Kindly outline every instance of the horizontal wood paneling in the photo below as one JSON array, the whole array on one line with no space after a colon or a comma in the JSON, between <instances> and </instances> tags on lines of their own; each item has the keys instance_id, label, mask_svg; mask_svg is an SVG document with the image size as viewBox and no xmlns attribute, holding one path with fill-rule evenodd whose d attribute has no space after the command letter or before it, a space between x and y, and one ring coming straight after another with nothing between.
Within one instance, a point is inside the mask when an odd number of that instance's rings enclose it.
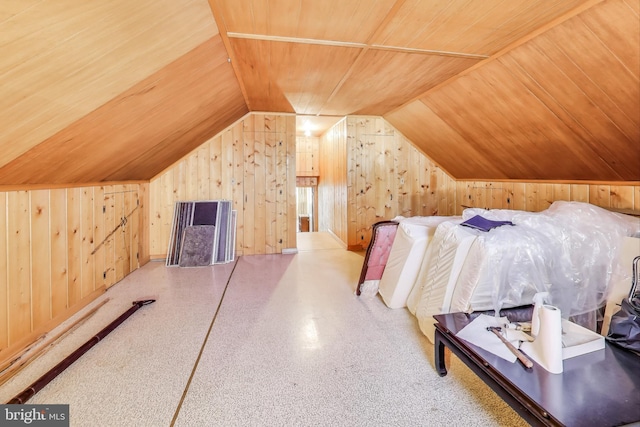
<instances>
[{"instance_id":1,"label":"horizontal wood paneling","mask_svg":"<svg viewBox=\"0 0 640 427\"><path fill-rule=\"evenodd\" d=\"M247 110L220 38L216 37L202 44L184 56L55 135L0 169L0 184L66 183L137 180L150 178L242 116Z\"/></svg>"},{"instance_id":2,"label":"horizontal wood paneling","mask_svg":"<svg viewBox=\"0 0 640 427\"><path fill-rule=\"evenodd\" d=\"M129 200L127 207L135 205L140 188L136 183L113 187L84 187L0 192L0 311L0 362L58 324L105 290L105 284L102 278L117 269L116 260L126 258L128 264L119 278L139 267L137 260L139 236L147 236L147 230L133 228L145 222L139 220L141 210L133 209L126 222L121 221L125 211L112 213L112 205L106 203L103 194L107 193L115 200ZM103 217L118 218L111 224L107 224ZM104 223L108 230L106 234L100 229ZM116 238L121 244L114 245Z\"/></svg>"},{"instance_id":3,"label":"horizontal wood paneling","mask_svg":"<svg viewBox=\"0 0 640 427\"><path fill-rule=\"evenodd\" d=\"M70 0L62 2L39 1L1 2L0 7L0 51L0 109L3 113L0 117L0 165L4 165L88 114L217 34L217 29L206 0L156 0L92 2ZM105 134L112 130L95 122Z\"/></svg>"},{"instance_id":4,"label":"horizontal wood paneling","mask_svg":"<svg viewBox=\"0 0 640 427\"><path fill-rule=\"evenodd\" d=\"M237 211L236 254L243 255L282 253L283 249L296 247L295 137L295 115L250 114L246 116L198 148L152 180L149 187L150 221L150 255L155 258L166 257L173 215L173 208L176 201L211 199L232 200L233 208ZM198 179L208 175L209 179Z\"/></svg>"}]
</instances>

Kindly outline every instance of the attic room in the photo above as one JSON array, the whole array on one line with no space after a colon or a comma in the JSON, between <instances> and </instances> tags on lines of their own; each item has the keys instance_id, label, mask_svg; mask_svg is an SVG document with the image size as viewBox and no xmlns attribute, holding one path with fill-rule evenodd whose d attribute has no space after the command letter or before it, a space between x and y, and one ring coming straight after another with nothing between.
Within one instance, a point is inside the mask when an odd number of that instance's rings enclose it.
<instances>
[{"instance_id":1,"label":"attic room","mask_svg":"<svg viewBox=\"0 0 640 427\"><path fill-rule=\"evenodd\" d=\"M640 0L449 0L332 0L314 2L287 0L108 0L104 2L23 0L0 2L0 341L0 393L3 404L15 397L139 301L154 300L137 312L28 400L29 405L63 405L71 425L484 425L572 425L563 420L534 417L484 380L451 348L442 353L447 366L443 376L436 346L408 308L393 309L378 295L357 295L377 223L400 218L467 218L470 212L497 216L489 219L539 218L572 205L596 213L578 230L595 229L607 222L632 224L600 259L609 278L631 285L631 260L640 250L637 225L640 214ZM177 201L229 200L235 215L233 261L196 268L167 267ZM603 385L593 371L583 379L565 360L565 375L580 378L582 391ZM312 211L300 214L300 188L312 188ZM620 389L640 389L637 376L623 374L617 381ZM639 408L620 407L625 423L640 421ZM597 284L599 310L610 291L608 281ZM581 249L593 250L592 235L582 234ZM580 409L587 394L579 394L570 406ZM560 377L543 374L547 389ZM625 424L606 417L595 425Z\"/></svg>"}]
</instances>

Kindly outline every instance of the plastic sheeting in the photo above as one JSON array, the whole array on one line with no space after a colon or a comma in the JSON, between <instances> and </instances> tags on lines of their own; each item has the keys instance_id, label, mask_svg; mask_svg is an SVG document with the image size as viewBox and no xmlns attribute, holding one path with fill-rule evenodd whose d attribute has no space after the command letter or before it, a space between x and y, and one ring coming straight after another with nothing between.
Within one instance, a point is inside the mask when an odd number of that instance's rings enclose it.
<instances>
[{"instance_id":1,"label":"plastic sheeting","mask_svg":"<svg viewBox=\"0 0 640 427\"><path fill-rule=\"evenodd\" d=\"M486 263L481 274L480 281L490 281L494 309L530 303L530 296L538 292L549 292L548 303L558 307L565 318L594 312L605 304L608 287L614 276L624 274L616 270L618 256L624 236L631 236L640 233L640 219L614 213L587 203L558 201L553 203L547 210L535 213L521 211L466 209L463 213L464 220L478 214L488 219L512 221L516 227L500 227L485 233L480 237L487 253ZM595 327L595 319L586 327Z\"/></svg>"}]
</instances>

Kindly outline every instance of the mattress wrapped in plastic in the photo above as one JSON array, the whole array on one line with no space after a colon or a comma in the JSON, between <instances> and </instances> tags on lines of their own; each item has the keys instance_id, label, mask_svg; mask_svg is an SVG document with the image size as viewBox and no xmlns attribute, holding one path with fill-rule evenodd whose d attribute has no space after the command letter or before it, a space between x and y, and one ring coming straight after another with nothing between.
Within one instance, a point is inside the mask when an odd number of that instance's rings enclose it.
<instances>
[{"instance_id":1,"label":"mattress wrapped in plastic","mask_svg":"<svg viewBox=\"0 0 640 427\"><path fill-rule=\"evenodd\" d=\"M607 289L614 275L623 237L640 232L640 221L636 218L611 212L587 203L558 201L553 203L547 210L536 213L498 210L481 212L489 219L512 221L516 227L500 227L485 233L479 238L485 257L475 288L490 292L494 310L530 303L535 292L549 292L548 303L559 307L565 318L594 312L605 304ZM463 218L478 214L477 209L463 211ZM468 298L460 287L457 294L462 303ZM466 311L487 309L470 303ZM458 287L466 285L460 281Z\"/></svg>"},{"instance_id":2,"label":"mattress wrapped in plastic","mask_svg":"<svg viewBox=\"0 0 640 427\"><path fill-rule=\"evenodd\" d=\"M461 220L450 220L440 224L437 228L422 265L414 286L415 293L410 294L409 309L416 315L420 329L427 337L432 338L434 329L434 314L450 312L449 307L452 297L453 287L466 262L468 254L481 232L473 229L460 226ZM415 310L412 309L415 304Z\"/></svg>"},{"instance_id":3,"label":"mattress wrapped in plastic","mask_svg":"<svg viewBox=\"0 0 640 427\"><path fill-rule=\"evenodd\" d=\"M408 309L416 315L421 330L432 340L433 334L433 315L439 313L496 310L530 304L536 292L549 292L547 303L560 307L564 318L575 317L594 312L605 304L608 287L616 275L617 259L623 237L640 233L640 219L610 212L590 204L577 202L554 202L548 210L536 213L512 210L465 209L462 218L463 222L478 215L493 221L510 221L515 226L501 226L486 232L462 226L460 221L448 221L439 226L430 244L414 287L408 299ZM596 317L581 318L581 325L595 329Z\"/></svg>"},{"instance_id":4,"label":"mattress wrapped in plastic","mask_svg":"<svg viewBox=\"0 0 640 427\"><path fill-rule=\"evenodd\" d=\"M379 285L379 292L386 305L391 308L402 308L406 306L407 299L413 287L429 243L438 225L444 221L448 220L452 217L431 216L429 217L412 217L408 218L398 217L394 218L399 224Z\"/></svg>"}]
</instances>

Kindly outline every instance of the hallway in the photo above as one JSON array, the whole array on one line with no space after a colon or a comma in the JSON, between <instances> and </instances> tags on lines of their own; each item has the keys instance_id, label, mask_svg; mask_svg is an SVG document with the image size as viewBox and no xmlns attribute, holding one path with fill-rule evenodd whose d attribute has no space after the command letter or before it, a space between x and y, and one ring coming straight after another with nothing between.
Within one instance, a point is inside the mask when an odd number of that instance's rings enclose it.
<instances>
[{"instance_id":1,"label":"hallway","mask_svg":"<svg viewBox=\"0 0 640 427\"><path fill-rule=\"evenodd\" d=\"M86 310L108 297L108 302L63 340L0 389L0 398L6 402L131 306L131 301L154 298L158 301L140 309L27 403L70 404L71 426L438 426L522 426L526 423L452 355L450 374L440 379L433 367L433 347L421 334L414 319L406 309L389 310L378 297L355 297L354 292L364 254L345 251L328 233L298 233L298 254L242 256L235 263L195 268L168 268L161 262L150 262L111 288Z\"/></svg>"}]
</instances>

